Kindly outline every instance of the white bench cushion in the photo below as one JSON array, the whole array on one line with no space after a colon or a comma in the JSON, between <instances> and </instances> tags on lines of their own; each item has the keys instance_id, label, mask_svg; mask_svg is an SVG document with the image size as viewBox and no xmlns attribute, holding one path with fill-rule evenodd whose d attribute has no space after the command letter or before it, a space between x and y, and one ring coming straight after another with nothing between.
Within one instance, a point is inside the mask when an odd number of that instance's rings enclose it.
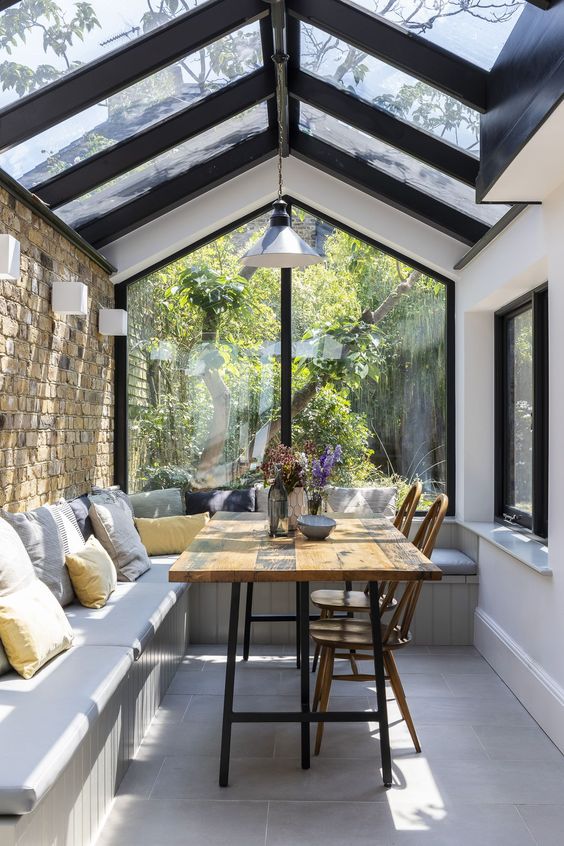
<instances>
[{"instance_id":1,"label":"white bench cushion","mask_svg":"<svg viewBox=\"0 0 564 846\"><path fill-rule=\"evenodd\" d=\"M107 604L102 609L90 609L75 604L67 607L65 611L75 634L74 644L79 645L108 645L132 648L136 659L140 656L176 601L177 593L167 584L137 582L130 583L119 583L117 589L110 597Z\"/></svg>"},{"instance_id":2,"label":"white bench cushion","mask_svg":"<svg viewBox=\"0 0 564 846\"><path fill-rule=\"evenodd\" d=\"M23 814L30 812L57 780L94 722L128 672L133 662L132 651L124 647L106 646L76 646L56 658L41 670L30 680L25 680L12 672L0 678L0 815Z\"/></svg>"},{"instance_id":3,"label":"white bench cushion","mask_svg":"<svg viewBox=\"0 0 564 846\"><path fill-rule=\"evenodd\" d=\"M431 555L431 560L442 570L444 575L475 575L477 572L477 564L468 556L458 549L436 548Z\"/></svg>"},{"instance_id":4,"label":"white bench cushion","mask_svg":"<svg viewBox=\"0 0 564 846\"><path fill-rule=\"evenodd\" d=\"M188 583L176 582L168 582L168 572L173 563L178 559L179 554L151 557L151 569L138 579L138 583L147 584L157 583L156 584L168 585L169 589L173 590L177 596L181 596L188 587Z\"/></svg>"}]
</instances>

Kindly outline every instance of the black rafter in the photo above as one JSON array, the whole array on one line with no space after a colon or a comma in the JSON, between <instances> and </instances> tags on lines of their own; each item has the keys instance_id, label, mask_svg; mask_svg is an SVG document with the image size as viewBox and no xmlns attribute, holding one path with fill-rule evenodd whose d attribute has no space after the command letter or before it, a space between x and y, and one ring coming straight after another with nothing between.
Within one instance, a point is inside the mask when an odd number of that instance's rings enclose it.
<instances>
[{"instance_id":1,"label":"black rafter","mask_svg":"<svg viewBox=\"0 0 564 846\"><path fill-rule=\"evenodd\" d=\"M34 187L32 191L51 207L61 205L124 173L204 131L269 98L274 96L272 75L262 69L246 78L235 82L197 103L104 151L99 153Z\"/></svg>"},{"instance_id":2,"label":"black rafter","mask_svg":"<svg viewBox=\"0 0 564 846\"><path fill-rule=\"evenodd\" d=\"M135 82L150 75L178 59L215 41L239 27L268 15L268 7L260 0L211 0L209 2L132 42L127 46L85 66L0 112L2 149L12 146L40 132Z\"/></svg>"},{"instance_id":3,"label":"black rafter","mask_svg":"<svg viewBox=\"0 0 564 846\"><path fill-rule=\"evenodd\" d=\"M192 168L183 174L160 184L142 196L117 208L113 211L78 228L80 235L95 246L100 247L126 234L189 200L193 199L273 156L277 147L277 133L270 128L247 140L240 142L224 153Z\"/></svg>"},{"instance_id":4,"label":"black rafter","mask_svg":"<svg viewBox=\"0 0 564 846\"><path fill-rule=\"evenodd\" d=\"M366 103L328 83L322 81L305 72L297 70L292 67L290 77L290 89L291 95L395 147L473 187L479 170L479 160L456 147L391 115L384 110Z\"/></svg>"},{"instance_id":5,"label":"black rafter","mask_svg":"<svg viewBox=\"0 0 564 846\"><path fill-rule=\"evenodd\" d=\"M292 153L297 157L311 164L315 167L378 199L464 243L471 245L480 239L488 230L488 226L474 219L420 191L380 171L359 159L341 151L324 142L298 130L291 135Z\"/></svg>"},{"instance_id":6,"label":"black rafter","mask_svg":"<svg viewBox=\"0 0 564 846\"><path fill-rule=\"evenodd\" d=\"M302 20L307 21L361 49L414 76L481 112L485 112L487 107L486 88L488 72L471 63L445 50L403 30L342 0L288 0L288 12Z\"/></svg>"}]
</instances>

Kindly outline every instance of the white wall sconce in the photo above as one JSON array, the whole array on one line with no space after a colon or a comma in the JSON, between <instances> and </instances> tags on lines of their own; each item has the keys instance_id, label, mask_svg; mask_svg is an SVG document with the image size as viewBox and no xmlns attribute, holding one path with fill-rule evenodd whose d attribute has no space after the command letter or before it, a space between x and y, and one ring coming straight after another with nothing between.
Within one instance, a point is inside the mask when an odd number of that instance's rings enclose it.
<instances>
[{"instance_id":1,"label":"white wall sconce","mask_svg":"<svg viewBox=\"0 0 564 846\"><path fill-rule=\"evenodd\" d=\"M126 336L128 327L127 316L127 311L123 309L113 309L101 308L99 312L99 330L100 334L110 336Z\"/></svg>"},{"instance_id":2,"label":"white wall sconce","mask_svg":"<svg viewBox=\"0 0 564 846\"><path fill-rule=\"evenodd\" d=\"M72 282L55 279L52 286L52 309L56 314L86 316L88 313L88 289L85 283L79 282Z\"/></svg>"},{"instance_id":3,"label":"white wall sconce","mask_svg":"<svg viewBox=\"0 0 564 846\"><path fill-rule=\"evenodd\" d=\"M0 279L6 279L16 281L20 278L20 242L15 238L8 234L0 234Z\"/></svg>"}]
</instances>

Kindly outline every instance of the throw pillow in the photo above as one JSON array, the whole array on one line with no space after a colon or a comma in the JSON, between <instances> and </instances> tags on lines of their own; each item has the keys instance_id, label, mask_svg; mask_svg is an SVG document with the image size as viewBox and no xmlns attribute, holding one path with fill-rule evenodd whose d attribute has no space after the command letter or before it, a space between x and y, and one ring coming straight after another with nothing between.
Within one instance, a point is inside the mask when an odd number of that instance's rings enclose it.
<instances>
[{"instance_id":1,"label":"throw pillow","mask_svg":"<svg viewBox=\"0 0 564 846\"><path fill-rule=\"evenodd\" d=\"M159 518L185 515L185 504L183 492L177 488L171 488L133 494L129 497L133 510L135 518Z\"/></svg>"},{"instance_id":2,"label":"throw pillow","mask_svg":"<svg viewBox=\"0 0 564 846\"><path fill-rule=\"evenodd\" d=\"M58 654L71 646L73 639L72 629L61 607L47 586L35 577L26 587L4 596L0 597L0 637L10 664L25 679L31 678L41 667Z\"/></svg>"},{"instance_id":3,"label":"throw pillow","mask_svg":"<svg viewBox=\"0 0 564 846\"><path fill-rule=\"evenodd\" d=\"M100 502L93 502L89 512L95 535L112 559L117 571L118 581L134 581L150 568L150 560L137 532L131 514L125 510L122 503Z\"/></svg>"},{"instance_id":4,"label":"throw pillow","mask_svg":"<svg viewBox=\"0 0 564 846\"><path fill-rule=\"evenodd\" d=\"M117 588L117 574L113 561L95 536L92 536L86 544L72 554L66 554L66 563L77 598L83 606L91 608L102 608L106 603L110 595Z\"/></svg>"},{"instance_id":5,"label":"throw pillow","mask_svg":"<svg viewBox=\"0 0 564 846\"><path fill-rule=\"evenodd\" d=\"M106 489L98 488L93 488L92 493L89 495L90 503L107 503L119 505L123 510L127 512L133 517L133 508L128 495L118 488L114 487Z\"/></svg>"},{"instance_id":6,"label":"throw pillow","mask_svg":"<svg viewBox=\"0 0 564 846\"><path fill-rule=\"evenodd\" d=\"M32 582L36 577L30 558L17 532L5 521L0 519L0 598L23 588ZM0 640L0 676L8 672L12 669Z\"/></svg>"},{"instance_id":7,"label":"throw pillow","mask_svg":"<svg viewBox=\"0 0 564 846\"><path fill-rule=\"evenodd\" d=\"M88 496L85 494L68 501L68 503L74 514L81 532L85 541L93 534L93 529L91 521L88 515L90 505L90 501ZM64 500L59 500L57 504L60 504L67 501L63 499Z\"/></svg>"},{"instance_id":8,"label":"throw pillow","mask_svg":"<svg viewBox=\"0 0 564 846\"><path fill-rule=\"evenodd\" d=\"M48 506L54 518L58 528L64 555L77 551L84 546L84 539L73 510L68 502L62 500L55 505Z\"/></svg>"},{"instance_id":9,"label":"throw pillow","mask_svg":"<svg viewBox=\"0 0 564 846\"><path fill-rule=\"evenodd\" d=\"M212 516L218 511L245 512L255 512L255 488L248 489L218 490L186 492L186 514L199 514L207 512Z\"/></svg>"},{"instance_id":10,"label":"throw pillow","mask_svg":"<svg viewBox=\"0 0 564 846\"><path fill-rule=\"evenodd\" d=\"M7 658L7 657L4 649L0 641L0 676L1 676L11 671L12 668Z\"/></svg>"},{"instance_id":11,"label":"throw pillow","mask_svg":"<svg viewBox=\"0 0 564 846\"><path fill-rule=\"evenodd\" d=\"M176 516L156 518L136 518L135 523L143 544L150 556L173 554L182 552L186 549L209 520L209 514L202 514L183 516Z\"/></svg>"},{"instance_id":12,"label":"throw pillow","mask_svg":"<svg viewBox=\"0 0 564 846\"><path fill-rule=\"evenodd\" d=\"M345 513L358 512L362 514L383 516L393 518L395 513L397 488L391 487L357 488L342 488L338 487L330 488L328 492L328 511Z\"/></svg>"},{"instance_id":13,"label":"throw pillow","mask_svg":"<svg viewBox=\"0 0 564 846\"><path fill-rule=\"evenodd\" d=\"M17 532L27 551L37 576L51 591L60 604L64 606L72 601L74 597L70 578L65 566L63 549L57 525L49 507L45 506L31 511L20 513L13 513L2 511L2 516Z\"/></svg>"}]
</instances>

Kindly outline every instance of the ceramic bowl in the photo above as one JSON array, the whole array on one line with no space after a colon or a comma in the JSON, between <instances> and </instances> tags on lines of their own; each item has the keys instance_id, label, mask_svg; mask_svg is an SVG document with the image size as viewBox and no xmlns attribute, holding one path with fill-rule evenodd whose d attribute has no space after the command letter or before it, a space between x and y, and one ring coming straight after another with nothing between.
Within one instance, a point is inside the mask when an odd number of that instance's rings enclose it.
<instances>
[{"instance_id":1,"label":"ceramic bowl","mask_svg":"<svg viewBox=\"0 0 564 846\"><path fill-rule=\"evenodd\" d=\"M322 540L329 536L337 524L334 519L323 515L303 515L298 518L297 523L299 529L307 538L311 539Z\"/></svg>"}]
</instances>

